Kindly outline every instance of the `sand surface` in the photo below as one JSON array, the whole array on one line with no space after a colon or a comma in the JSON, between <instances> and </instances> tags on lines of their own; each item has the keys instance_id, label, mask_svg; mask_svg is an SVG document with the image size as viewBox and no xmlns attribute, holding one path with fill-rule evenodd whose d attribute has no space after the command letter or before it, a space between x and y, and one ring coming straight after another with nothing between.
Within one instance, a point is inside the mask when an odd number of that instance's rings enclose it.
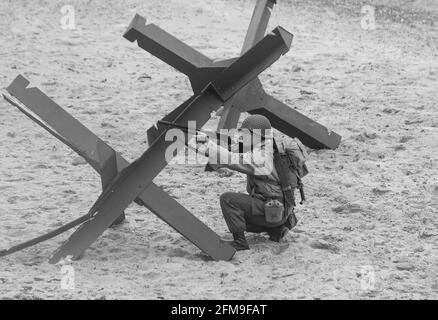
<instances>
[{"instance_id":1,"label":"sand surface","mask_svg":"<svg viewBox=\"0 0 438 320\"><path fill-rule=\"evenodd\" d=\"M438 3L434 0L369 0L376 9L376 30L361 29L361 1L280 1L273 11L269 30L280 24L295 35L292 50L260 76L266 91L342 135L342 143L336 151L312 151L308 165L311 172L305 179L308 202L296 209L300 222L283 244L270 242L265 235L249 235L250 251L238 252L231 262L211 262L193 245L143 207L132 204L127 211L127 222L118 228L106 231L86 253L83 259L72 263L75 273L75 290L61 289L64 268L47 262L52 252L68 237L69 233L0 260L0 298L31 299L124 299L186 299L259 299L408 299L438 298ZM133 160L147 149L146 129L191 95L189 82L184 76L122 37L124 31L136 12L215 60L238 56L252 12L254 1L163 1L141 0L46 1L2 0L0 4L0 85L3 89L20 73L128 159ZM86 213L100 193L99 176L73 152L36 125L4 100L0 100L0 248L5 248L53 229ZM170 164L154 181L223 237L230 237L220 211L218 196L225 191L244 191L246 177L237 173L222 178L215 173L205 173L201 165L189 166ZM75 30L63 30L60 23L63 4L74 4L77 25ZM214 129L217 118L208 125Z\"/></svg>"}]
</instances>

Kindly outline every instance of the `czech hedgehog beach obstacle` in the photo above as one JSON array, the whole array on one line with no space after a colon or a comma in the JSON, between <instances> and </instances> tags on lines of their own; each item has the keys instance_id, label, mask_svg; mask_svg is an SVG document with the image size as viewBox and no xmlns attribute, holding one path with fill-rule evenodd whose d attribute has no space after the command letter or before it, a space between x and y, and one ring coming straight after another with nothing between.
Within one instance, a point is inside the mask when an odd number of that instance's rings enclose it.
<instances>
[{"instance_id":1,"label":"czech hedgehog beach obstacle","mask_svg":"<svg viewBox=\"0 0 438 320\"><path fill-rule=\"evenodd\" d=\"M0 252L1 256L7 255L53 237L76 226L81 225L50 259L51 264L68 257L76 259L115 221L121 216L128 205L133 201L147 208L215 260L230 260L235 252L234 248L222 241L217 234L156 185L152 181L167 164L164 153L170 143L163 138L168 127L159 123L148 130L149 147L141 157L130 164L119 154L37 88L28 87L29 81L20 75L8 86L5 99L85 159L101 175L103 191L87 214L47 234ZM265 115L270 119L274 127L292 137L298 137L308 146L314 148L337 148L341 137L266 94L263 90L257 76L290 49L293 36L279 26L263 38L273 1L258 0L240 57L223 61L215 62L152 24L146 26L146 20L137 14L123 36L131 41L136 41L139 46L189 76L195 94L164 117L162 121L186 125L190 121L195 121L201 127L210 119L210 113L225 105L224 111L219 128L232 128L236 126L240 113L246 111Z\"/></svg>"}]
</instances>

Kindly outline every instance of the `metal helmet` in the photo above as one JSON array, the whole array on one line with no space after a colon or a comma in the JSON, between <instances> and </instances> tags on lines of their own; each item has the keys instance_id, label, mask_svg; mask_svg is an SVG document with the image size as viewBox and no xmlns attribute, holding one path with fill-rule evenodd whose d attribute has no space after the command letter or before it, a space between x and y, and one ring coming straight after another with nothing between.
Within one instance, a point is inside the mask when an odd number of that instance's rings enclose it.
<instances>
[{"instance_id":1,"label":"metal helmet","mask_svg":"<svg viewBox=\"0 0 438 320\"><path fill-rule=\"evenodd\" d=\"M251 115L248 117L242 122L241 129L246 129L251 130L258 129L262 130L263 133L264 131L272 128L271 124L268 118L264 117L266 116L255 114L257 115Z\"/></svg>"}]
</instances>

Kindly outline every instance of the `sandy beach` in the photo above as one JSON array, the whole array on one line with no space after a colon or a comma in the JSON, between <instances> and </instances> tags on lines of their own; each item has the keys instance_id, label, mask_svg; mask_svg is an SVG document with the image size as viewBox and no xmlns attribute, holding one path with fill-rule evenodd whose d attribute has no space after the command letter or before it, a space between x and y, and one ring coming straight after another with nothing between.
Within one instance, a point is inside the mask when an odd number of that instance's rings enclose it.
<instances>
[{"instance_id":1,"label":"sandy beach","mask_svg":"<svg viewBox=\"0 0 438 320\"><path fill-rule=\"evenodd\" d=\"M63 265L50 265L47 260L72 231L28 249L0 259L0 299L438 299L438 2L433 0L353 0L290 1L280 0L274 8L268 30L280 25L295 35L291 50L259 77L270 94L341 135L343 140L337 150L310 150L309 173L304 180L308 201L296 209L299 222L283 243L270 242L266 235L248 234L251 250L237 253L230 262L213 262L196 247L146 209L133 203L126 211L127 219L123 225L106 231L86 252L83 258L70 264L74 271L74 289L62 289ZM173 109L192 95L190 84L185 76L122 37L130 21L137 13L213 59L233 58L239 55L255 1L213 0L209 1L97 0L46 1L4 0L0 2L0 87L6 88L20 73L129 160L133 161L148 148L146 130ZM72 151L54 138L4 100L0 98L0 250L49 231L85 214L102 191L98 174ZM204 172L204 166L170 163L154 181L223 238L231 238L219 207L219 195L226 191L245 191L246 177L238 172L220 176L214 172ZM76 29L64 30L61 26L62 6L74 5ZM375 30L365 30L361 24L363 4L375 7ZM214 117L204 128L215 129L219 117Z\"/></svg>"}]
</instances>

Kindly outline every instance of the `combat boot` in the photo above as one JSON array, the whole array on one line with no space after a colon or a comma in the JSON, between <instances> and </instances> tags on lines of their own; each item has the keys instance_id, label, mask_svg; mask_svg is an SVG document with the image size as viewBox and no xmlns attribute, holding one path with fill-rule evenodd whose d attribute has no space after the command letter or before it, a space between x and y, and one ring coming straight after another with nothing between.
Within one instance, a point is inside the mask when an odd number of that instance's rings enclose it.
<instances>
[{"instance_id":1,"label":"combat boot","mask_svg":"<svg viewBox=\"0 0 438 320\"><path fill-rule=\"evenodd\" d=\"M226 241L231 245L238 251L244 250L248 250L250 249L243 231L238 233L233 233L233 241Z\"/></svg>"},{"instance_id":2,"label":"combat boot","mask_svg":"<svg viewBox=\"0 0 438 320\"><path fill-rule=\"evenodd\" d=\"M286 235L289 231L289 229L284 225L281 226L269 229L268 233L269 237L269 240L276 242L280 242Z\"/></svg>"}]
</instances>

